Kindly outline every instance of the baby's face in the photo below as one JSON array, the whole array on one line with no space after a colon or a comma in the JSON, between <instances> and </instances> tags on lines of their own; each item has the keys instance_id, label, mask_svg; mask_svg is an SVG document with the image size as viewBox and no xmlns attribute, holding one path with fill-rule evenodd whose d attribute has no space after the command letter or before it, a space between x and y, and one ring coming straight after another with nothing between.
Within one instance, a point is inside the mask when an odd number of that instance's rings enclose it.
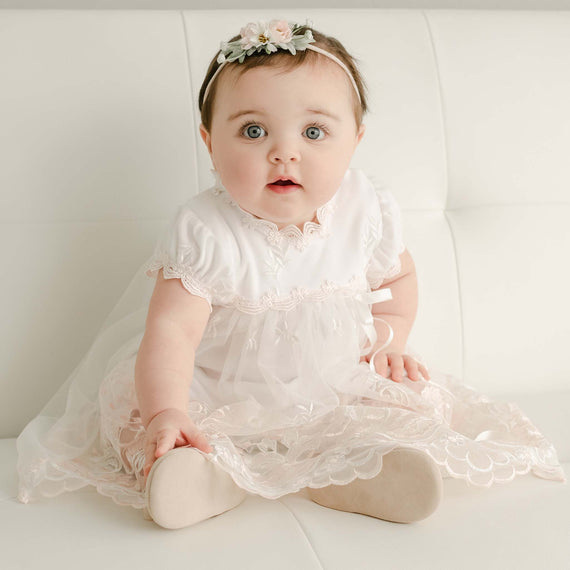
<instances>
[{"instance_id":1,"label":"baby's face","mask_svg":"<svg viewBox=\"0 0 570 570\"><path fill-rule=\"evenodd\" d=\"M208 148L213 164L230 195L243 209L260 218L274 222L280 229L291 223L301 228L304 222L313 220L317 209L328 201L339 188L352 156L364 132L364 126L357 128L353 108L353 89L345 73L336 63L328 61L319 66L303 65L289 72L273 67L255 67L238 78L235 72L225 74L217 88L210 134L200 125L201 135ZM280 178L290 179L296 184L287 186L271 184Z\"/></svg>"}]
</instances>

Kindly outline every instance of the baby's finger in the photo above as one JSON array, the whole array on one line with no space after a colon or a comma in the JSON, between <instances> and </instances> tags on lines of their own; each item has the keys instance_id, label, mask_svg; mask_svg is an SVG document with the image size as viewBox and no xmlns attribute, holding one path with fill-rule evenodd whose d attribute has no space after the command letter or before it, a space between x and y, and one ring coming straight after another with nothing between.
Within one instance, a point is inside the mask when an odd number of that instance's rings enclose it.
<instances>
[{"instance_id":1,"label":"baby's finger","mask_svg":"<svg viewBox=\"0 0 570 570\"><path fill-rule=\"evenodd\" d=\"M387 369L388 365L387 356L386 354L381 352L376 354L373 358L372 361L376 371L380 376L386 377L387 373Z\"/></svg>"},{"instance_id":2,"label":"baby's finger","mask_svg":"<svg viewBox=\"0 0 570 570\"><path fill-rule=\"evenodd\" d=\"M409 355L403 355L404 365L407 371L408 377L413 381L418 381L419 379L418 364L414 358Z\"/></svg>"},{"instance_id":3,"label":"baby's finger","mask_svg":"<svg viewBox=\"0 0 570 570\"><path fill-rule=\"evenodd\" d=\"M425 380L429 380L430 378L429 372L425 366L421 364L418 365L419 371L425 379Z\"/></svg>"},{"instance_id":4,"label":"baby's finger","mask_svg":"<svg viewBox=\"0 0 570 570\"><path fill-rule=\"evenodd\" d=\"M143 471L145 478L147 477L150 470L155 460L155 456L156 446L154 441L148 441L145 446L145 463Z\"/></svg>"},{"instance_id":5,"label":"baby's finger","mask_svg":"<svg viewBox=\"0 0 570 570\"><path fill-rule=\"evenodd\" d=\"M175 447L186 446L188 443L186 439L186 438L181 435L178 435L175 442Z\"/></svg>"},{"instance_id":6,"label":"baby's finger","mask_svg":"<svg viewBox=\"0 0 570 570\"><path fill-rule=\"evenodd\" d=\"M206 453L209 453L213 451L213 449L210 445L207 439L197 428L193 427L188 427L181 430L186 438L190 445L197 448Z\"/></svg>"},{"instance_id":7,"label":"baby's finger","mask_svg":"<svg viewBox=\"0 0 570 570\"><path fill-rule=\"evenodd\" d=\"M392 374L392 380L397 382L401 382L402 380L404 369L403 360L402 356L396 353L391 353L393 354L388 355L389 360Z\"/></svg>"},{"instance_id":8,"label":"baby's finger","mask_svg":"<svg viewBox=\"0 0 570 570\"><path fill-rule=\"evenodd\" d=\"M159 433L157 437L157 443L156 450L155 454L156 458L160 457L173 448L177 437L177 433L173 430L164 430Z\"/></svg>"}]
</instances>

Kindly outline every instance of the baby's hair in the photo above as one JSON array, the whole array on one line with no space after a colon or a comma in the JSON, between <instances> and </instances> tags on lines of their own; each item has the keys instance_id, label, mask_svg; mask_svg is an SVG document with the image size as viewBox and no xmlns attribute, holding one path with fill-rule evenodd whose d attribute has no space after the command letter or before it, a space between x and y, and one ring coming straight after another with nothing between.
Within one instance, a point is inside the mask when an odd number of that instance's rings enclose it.
<instances>
[{"instance_id":1,"label":"baby's hair","mask_svg":"<svg viewBox=\"0 0 570 570\"><path fill-rule=\"evenodd\" d=\"M323 49L336 56L346 65L356 84L360 97L360 102L354 92L353 99L354 112L357 126L361 125L364 114L368 111L368 107L366 94L367 88L363 78L357 66L357 61L336 38L329 36L310 28L315 40L314 45ZM313 63L319 60L323 61L329 59L324 56L308 49L303 51L297 51L296 56L284 50L272 54L256 53L246 57L242 63L225 64L226 67L235 69L240 76L250 69L261 66L282 67L286 72L296 68L306 63ZM217 61L218 52L211 61L199 93L199 108L201 115L201 121L207 131L211 131L213 105L215 100L216 90L220 77L227 71L223 69L210 85L207 99L204 102L204 94L207 87L220 65ZM302 35L309 28L302 26L297 33ZM230 41L240 40L241 35L235 35Z\"/></svg>"}]
</instances>

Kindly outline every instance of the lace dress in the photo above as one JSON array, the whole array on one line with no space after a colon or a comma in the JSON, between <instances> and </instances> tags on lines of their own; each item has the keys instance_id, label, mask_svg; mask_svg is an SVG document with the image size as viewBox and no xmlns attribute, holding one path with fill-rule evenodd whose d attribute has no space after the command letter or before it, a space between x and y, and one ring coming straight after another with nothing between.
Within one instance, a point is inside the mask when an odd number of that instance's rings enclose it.
<instances>
[{"instance_id":1,"label":"lace dress","mask_svg":"<svg viewBox=\"0 0 570 570\"><path fill-rule=\"evenodd\" d=\"M63 387L18 437L20 500L26 502L90 484L120 504L143 508L144 430L139 418L134 386L134 367L154 279L161 267L166 278L179 278L189 292L207 299L212 312L195 359L195 369L189 392L188 413L215 450L207 456L230 474L239 487L272 500L308 486L316 488L374 476L382 469L382 456L400 445L428 452L446 476L460 478L473 485L487 487L529 472L547 479L566 481L553 447L514 403L496 403L453 377L430 368L431 380L394 382L374 372L360 359L377 340L370 306L390 297L386 289L377 290L385 279L400 272L399 254L404 251L399 208L389 191L376 191L361 171L349 170L335 196L317 211L317 221L305 223L303 231L292 225L279 231L274 224L255 217L239 208L219 182L182 205L159 241L153 255L141 269L105 323L90 350ZM408 345L405 351L425 363L420 354Z\"/></svg>"}]
</instances>

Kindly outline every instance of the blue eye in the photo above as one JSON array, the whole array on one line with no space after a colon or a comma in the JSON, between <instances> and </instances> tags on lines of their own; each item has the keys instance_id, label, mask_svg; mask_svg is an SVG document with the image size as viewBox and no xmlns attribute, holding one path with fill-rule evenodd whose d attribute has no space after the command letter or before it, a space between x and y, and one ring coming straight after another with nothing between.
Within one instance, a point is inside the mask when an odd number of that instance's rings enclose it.
<instances>
[{"instance_id":1,"label":"blue eye","mask_svg":"<svg viewBox=\"0 0 570 570\"><path fill-rule=\"evenodd\" d=\"M263 128L258 125L248 125L242 132L245 136L252 139L256 139L261 137L265 132Z\"/></svg>"},{"instance_id":2,"label":"blue eye","mask_svg":"<svg viewBox=\"0 0 570 570\"><path fill-rule=\"evenodd\" d=\"M323 138L325 133L324 132L321 128L314 126L310 126L312 127L308 127L305 131L307 138L308 138L312 140L319 140Z\"/></svg>"}]
</instances>

